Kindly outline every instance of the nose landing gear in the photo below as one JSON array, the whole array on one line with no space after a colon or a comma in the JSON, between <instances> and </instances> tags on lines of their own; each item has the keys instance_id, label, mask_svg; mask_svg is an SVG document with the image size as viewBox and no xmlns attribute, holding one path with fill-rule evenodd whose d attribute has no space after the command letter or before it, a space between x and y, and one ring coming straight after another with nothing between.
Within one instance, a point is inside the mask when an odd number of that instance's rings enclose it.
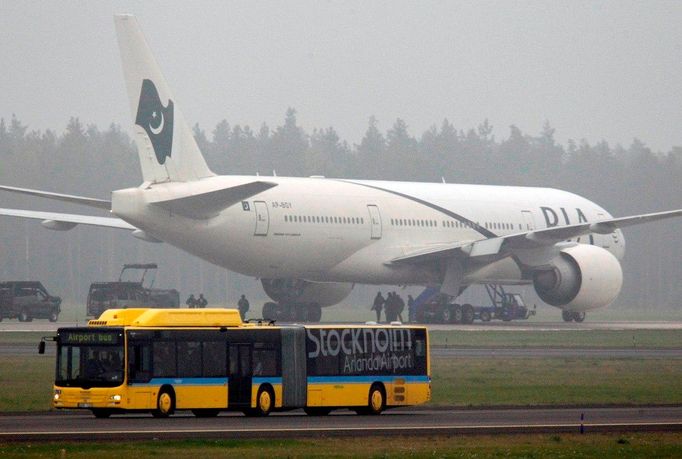
<instances>
[{"instance_id":1,"label":"nose landing gear","mask_svg":"<svg viewBox=\"0 0 682 459\"><path fill-rule=\"evenodd\" d=\"M583 311L579 312L575 311L568 311L564 310L563 312L562 310L562 318L565 322L569 322L574 321L578 323L582 323L585 319L587 314Z\"/></svg>"}]
</instances>

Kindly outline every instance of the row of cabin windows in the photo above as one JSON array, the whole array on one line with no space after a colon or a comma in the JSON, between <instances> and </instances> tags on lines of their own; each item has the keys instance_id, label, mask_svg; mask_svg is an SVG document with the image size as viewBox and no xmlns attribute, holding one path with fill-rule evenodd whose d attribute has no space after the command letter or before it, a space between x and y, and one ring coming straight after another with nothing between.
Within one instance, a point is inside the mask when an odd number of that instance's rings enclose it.
<instances>
[{"instance_id":1,"label":"row of cabin windows","mask_svg":"<svg viewBox=\"0 0 682 459\"><path fill-rule=\"evenodd\" d=\"M409 219L391 219L390 221L392 226L403 226L426 227L437 227L437 221L433 220Z\"/></svg>"},{"instance_id":2,"label":"row of cabin windows","mask_svg":"<svg viewBox=\"0 0 682 459\"><path fill-rule=\"evenodd\" d=\"M284 215L284 221L290 223L315 223L338 224L346 224L359 225L364 224L364 218L360 217L339 217L317 216Z\"/></svg>"}]
</instances>

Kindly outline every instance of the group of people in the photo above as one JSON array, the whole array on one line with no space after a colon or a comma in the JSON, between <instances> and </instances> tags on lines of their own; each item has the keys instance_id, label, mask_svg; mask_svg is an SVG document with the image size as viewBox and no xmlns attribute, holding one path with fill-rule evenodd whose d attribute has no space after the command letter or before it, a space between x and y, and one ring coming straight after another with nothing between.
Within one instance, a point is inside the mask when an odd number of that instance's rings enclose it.
<instances>
[{"instance_id":1,"label":"group of people","mask_svg":"<svg viewBox=\"0 0 682 459\"><path fill-rule=\"evenodd\" d=\"M404 322L402 314L406 304L402 297L394 291L392 292L388 292L386 298L383 297L381 292L379 291L374 300L371 309L376 312L377 322L381 322L381 313L384 311L386 321L389 322L397 321ZM408 321L412 322L415 320L414 313L414 299L409 294L407 303L408 309Z\"/></svg>"},{"instance_id":2,"label":"group of people","mask_svg":"<svg viewBox=\"0 0 682 459\"><path fill-rule=\"evenodd\" d=\"M198 298L195 298L194 294L190 294L189 298L187 299L186 304L189 308L204 308L206 307L208 303L206 299L203 294L204 293L200 293Z\"/></svg>"}]
</instances>

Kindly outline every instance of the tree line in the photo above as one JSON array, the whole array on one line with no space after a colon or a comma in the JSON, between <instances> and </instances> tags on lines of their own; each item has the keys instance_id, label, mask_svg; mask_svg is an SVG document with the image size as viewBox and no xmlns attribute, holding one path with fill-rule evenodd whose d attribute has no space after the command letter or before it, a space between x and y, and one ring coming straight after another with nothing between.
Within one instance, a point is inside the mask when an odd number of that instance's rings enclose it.
<instances>
[{"instance_id":1,"label":"tree line","mask_svg":"<svg viewBox=\"0 0 682 459\"><path fill-rule=\"evenodd\" d=\"M212 171L221 174L300 176L322 175L327 177L551 187L572 191L600 204L616 217L682 207L682 147L673 147L669 152L654 152L636 137L629 146L569 140L564 146L555 140L555 131L548 122L533 136L512 125L500 135L486 119L476 127L462 129L445 120L416 136L403 119L397 119L384 131L375 117L370 118L362 141L352 145L340 138L333 126L307 132L297 123L295 109L287 110L282 124L272 128L265 124L256 129L222 120L209 132L195 124L193 133ZM258 282L208 264L166 245L141 242L120 231L79 227L66 233L44 231L37 223L2 217L0 221L0 279L40 279L70 301L84 302L90 281L114 279L123 262L156 261L162 266L156 284L179 288L184 296L201 291L218 303L235 303L241 292L264 298ZM0 120L0 183L109 199L109 191L141 184L141 175L135 146L128 134L114 123L105 130L72 117L62 132L32 130L15 116ZM679 234L680 221L673 220L626 229L625 289L614 308L679 309L682 246ZM92 214L92 209L1 193L0 206ZM364 292L361 288L354 301L368 302Z\"/></svg>"}]
</instances>

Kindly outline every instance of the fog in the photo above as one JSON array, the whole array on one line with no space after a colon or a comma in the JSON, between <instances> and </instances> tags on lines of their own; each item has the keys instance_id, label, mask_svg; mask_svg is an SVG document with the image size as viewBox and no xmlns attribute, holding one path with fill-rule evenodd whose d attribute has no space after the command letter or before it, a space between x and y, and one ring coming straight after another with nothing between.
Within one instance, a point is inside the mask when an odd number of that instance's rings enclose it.
<instances>
[{"instance_id":1,"label":"fog","mask_svg":"<svg viewBox=\"0 0 682 459\"><path fill-rule=\"evenodd\" d=\"M682 5L677 2L615 2L372 2L223 3L138 2L3 2L0 6L0 119L0 183L107 198L109 190L137 185L141 180L137 159L129 138L131 122L111 15L118 12L135 13L188 121L198 123L196 134L212 168L218 173L268 173L390 179L546 186L568 189L598 202L616 216L682 207L682 98L682 31ZM208 264L165 245L147 244L120 232L79 227L67 233L47 232L38 223L0 219L1 279L41 279L56 293L82 303L90 281L114 279L123 262L159 261L161 285L180 287L182 294L203 291L217 301L234 301L242 291L261 296L259 283ZM679 308L680 221L672 220L626 230L625 290L615 307ZM0 206L88 213L84 209L1 193ZM370 291L362 289L350 301L370 303ZM375 151L367 139L382 139Z\"/></svg>"}]
</instances>

